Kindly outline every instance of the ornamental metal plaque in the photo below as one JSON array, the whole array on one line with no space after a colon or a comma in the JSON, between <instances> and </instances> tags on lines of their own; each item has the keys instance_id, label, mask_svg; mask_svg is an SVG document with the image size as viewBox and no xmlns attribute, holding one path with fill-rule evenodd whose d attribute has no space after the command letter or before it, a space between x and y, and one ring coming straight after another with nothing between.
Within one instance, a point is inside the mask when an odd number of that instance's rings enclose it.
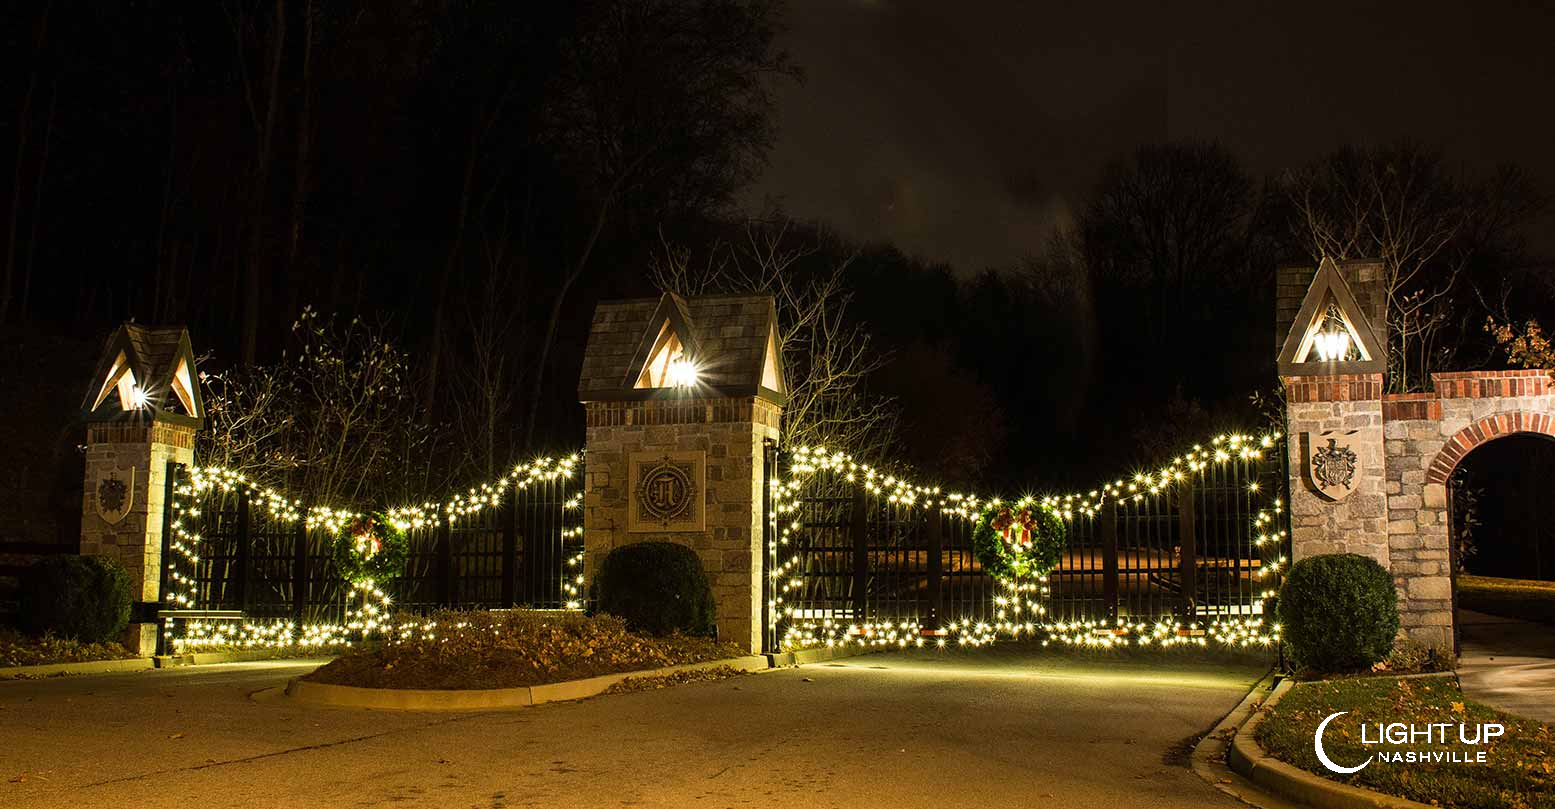
<instances>
[{"instance_id":1,"label":"ornamental metal plaque","mask_svg":"<svg viewBox=\"0 0 1555 809\"><path fill-rule=\"evenodd\" d=\"M1357 431L1346 432L1304 433L1302 442L1305 458L1306 477L1313 488L1320 496L1332 501L1342 500L1354 491L1360 466L1359 458L1353 447Z\"/></svg>"},{"instance_id":2,"label":"ornamental metal plaque","mask_svg":"<svg viewBox=\"0 0 1555 809\"><path fill-rule=\"evenodd\" d=\"M116 524L123 520L132 508L135 492L135 467L101 470L95 488L96 513L107 523Z\"/></svg>"},{"instance_id":3,"label":"ornamental metal plaque","mask_svg":"<svg viewBox=\"0 0 1555 809\"><path fill-rule=\"evenodd\" d=\"M629 532L699 532L705 530L705 454L699 451L633 453L630 458Z\"/></svg>"}]
</instances>

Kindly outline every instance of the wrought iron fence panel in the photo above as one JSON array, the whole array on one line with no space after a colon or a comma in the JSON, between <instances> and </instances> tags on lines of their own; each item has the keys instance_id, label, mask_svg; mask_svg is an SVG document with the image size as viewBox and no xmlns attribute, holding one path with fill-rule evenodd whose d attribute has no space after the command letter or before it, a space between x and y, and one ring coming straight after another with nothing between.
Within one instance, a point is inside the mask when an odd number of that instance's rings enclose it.
<instances>
[{"instance_id":1,"label":"wrought iron fence panel","mask_svg":"<svg viewBox=\"0 0 1555 809\"><path fill-rule=\"evenodd\" d=\"M1000 621L1087 625L1101 632L1112 626L1168 623L1201 628L1216 620L1260 616L1266 583L1261 580L1264 552L1256 542L1255 518L1284 485L1279 448L1263 444L1268 453L1218 458L1152 493L1148 487L1113 487L1107 498L1067 513L1066 549L1035 599L1043 611L1041 618L1021 617L999 599L1012 593L984 571L971 542L976 519L918 502L911 505L846 479L844 474L824 470L805 477L788 493L784 512L772 519L773 566L781 570L779 623L789 626L854 626L903 621L933 631L946 626L993 625Z\"/></svg>"},{"instance_id":2,"label":"wrought iron fence panel","mask_svg":"<svg viewBox=\"0 0 1555 809\"><path fill-rule=\"evenodd\" d=\"M384 584L393 608L422 613L442 607L499 608L518 606L561 609L580 600L569 596L568 585L577 586L573 564L582 546L581 514L564 475L515 483L496 506L469 511L452 520L443 512L428 524L407 528L408 556L404 574ZM349 585L339 577L333 555L335 535L323 526L308 527L298 516L306 507L286 516L253 502L246 488L215 485L181 495L180 518L194 547L192 602L186 608L208 611L241 611L245 618L339 623L345 614Z\"/></svg>"},{"instance_id":3,"label":"wrought iron fence panel","mask_svg":"<svg viewBox=\"0 0 1555 809\"><path fill-rule=\"evenodd\" d=\"M211 489L199 504L198 514L185 519L191 522L199 538L196 561L193 566L195 572L194 598L201 607L214 610L241 610L242 602L240 570L242 561L243 516L247 509L246 497L241 490Z\"/></svg>"}]
</instances>

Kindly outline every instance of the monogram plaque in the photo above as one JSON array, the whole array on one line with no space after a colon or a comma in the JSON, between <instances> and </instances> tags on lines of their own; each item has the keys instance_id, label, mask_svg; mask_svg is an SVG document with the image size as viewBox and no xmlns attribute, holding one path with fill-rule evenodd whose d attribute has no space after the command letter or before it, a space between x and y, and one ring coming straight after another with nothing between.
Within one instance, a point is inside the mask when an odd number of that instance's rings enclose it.
<instances>
[{"instance_id":1,"label":"monogram plaque","mask_svg":"<svg viewBox=\"0 0 1555 809\"><path fill-rule=\"evenodd\" d=\"M701 451L633 453L630 460L631 481L628 531L633 532L698 532L704 530L705 476L705 457Z\"/></svg>"}]
</instances>

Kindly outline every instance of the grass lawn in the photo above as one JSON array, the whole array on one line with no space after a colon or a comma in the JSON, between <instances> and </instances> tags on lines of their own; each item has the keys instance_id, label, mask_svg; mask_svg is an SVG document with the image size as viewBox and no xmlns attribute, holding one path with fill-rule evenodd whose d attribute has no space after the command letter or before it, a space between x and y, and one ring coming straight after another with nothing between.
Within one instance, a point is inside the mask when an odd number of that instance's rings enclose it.
<instances>
[{"instance_id":1,"label":"grass lawn","mask_svg":"<svg viewBox=\"0 0 1555 809\"><path fill-rule=\"evenodd\" d=\"M1546 724L1505 714L1464 697L1451 677L1410 679L1375 677L1297 683L1258 728L1257 740L1270 754L1297 767L1336 780L1429 804L1466 809L1555 807L1555 732ZM1327 725L1323 744L1328 757L1342 766L1353 766L1381 750L1486 752L1486 764L1373 762L1354 775L1341 776L1324 769L1317 760L1313 744L1315 729L1324 718L1338 711L1350 712ZM1377 722L1414 724L1449 723L1448 745L1407 744L1399 746L1361 743L1361 723L1370 724L1369 739L1375 741ZM1479 722L1496 722L1505 725L1505 733L1491 744L1468 745L1457 742L1458 724Z\"/></svg>"},{"instance_id":2,"label":"grass lawn","mask_svg":"<svg viewBox=\"0 0 1555 809\"><path fill-rule=\"evenodd\" d=\"M743 650L732 644L682 636L654 637L629 633L621 621L609 616L584 616L576 613L504 612L436 612L428 619L407 619L399 624L406 629L391 633L388 639L346 653L306 677L311 681L360 687L414 689L485 689L528 686L742 656Z\"/></svg>"},{"instance_id":3,"label":"grass lawn","mask_svg":"<svg viewBox=\"0 0 1555 809\"><path fill-rule=\"evenodd\" d=\"M1467 575L1458 575L1457 580L1458 606L1487 614L1551 624L1555 624L1555 582L1497 578Z\"/></svg>"},{"instance_id":4,"label":"grass lawn","mask_svg":"<svg viewBox=\"0 0 1555 809\"><path fill-rule=\"evenodd\" d=\"M0 628L0 667L7 667L122 659L135 657L118 643L86 643L49 636L37 637L26 635L12 629Z\"/></svg>"}]
</instances>

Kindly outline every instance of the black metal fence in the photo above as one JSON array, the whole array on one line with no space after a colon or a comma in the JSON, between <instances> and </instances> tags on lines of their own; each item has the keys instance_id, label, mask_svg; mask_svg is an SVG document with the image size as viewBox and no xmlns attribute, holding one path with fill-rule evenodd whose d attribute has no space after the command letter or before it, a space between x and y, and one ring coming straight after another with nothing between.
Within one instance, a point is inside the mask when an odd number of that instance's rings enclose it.
<instances>
[{"instance_id":1,"label":"black metal fence","mask_svg":"<svg viewBox=\"0 0 1555 809\"><path fill-rule=\"evenodd\" d=\"M569 557L582 542L577 527L581 512L573 507L576 484L566 476L515 481L498 506L451 517L441 509L432 522L405 531L409 549L405 574L386 584L394 607L420 613L439 608L566 607ZM308 527L305 520L272 510L246 487L210 487L191 494L186 469L170 463L168 502L179 492L181 508L169 511L169 518L183 521L185 536L192 537L192 569L182 587L189 601L177 606L204 612L239 612L248 620L284 618L299 623L338 623L344 618L348 585L338 574L332 555L335 533L324 527ZM180 591L164 582L163 592Z\"/></svg>"},{"instance_id":2,"label":"black metal fence","mask_svg":"<svg viewBox=\"0 0 1555 809\"><path fill-rule=\"evenodd\" d=\"M1090 514L1078 509L1068 517L1067 549L1037 600L1045 614L1021 620L1051 624L1180 621L1185 625L1260 617L1266 584L1259 573L1270 550L1256 543L1255 520L1267 496L1280 490L1278 452L1259 458L1235 458L1206 465L1189 480L1175 483L1156 496L1123 491ZM871 491L837 473L819 472L809 476L783 513L769 520L769 562L775 589L768 602L781 604L768 641L775 647L785 627L909 622L934 631L949 625L993 625L1012 618L998 597L1012 595L983 570L971 543L976 518L892 496L890 489Z\"/></svg>"}]
</instances>

